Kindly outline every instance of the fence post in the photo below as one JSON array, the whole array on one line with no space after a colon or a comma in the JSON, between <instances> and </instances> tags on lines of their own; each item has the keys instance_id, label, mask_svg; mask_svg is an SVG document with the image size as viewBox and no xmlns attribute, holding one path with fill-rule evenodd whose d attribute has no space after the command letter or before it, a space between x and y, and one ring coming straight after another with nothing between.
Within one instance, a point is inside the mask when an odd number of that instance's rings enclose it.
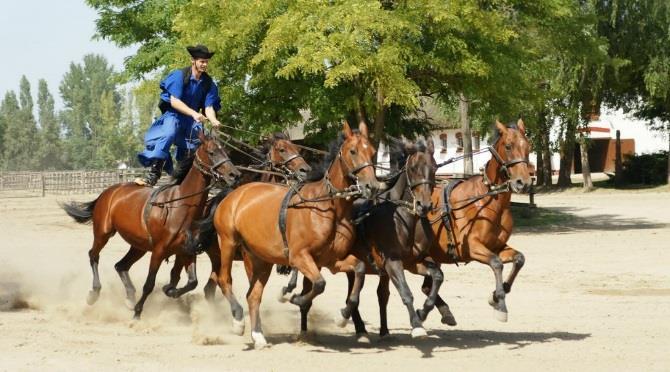
<instances>
[{"instance_id":1,"label":"fence post","mask_svg":"<svg viewBox=\"0 0 670 372\"><path fill-rule=\"evenodd\" d=\"M41 176L42 190L42 197L45 197L46 191L45 174L44 172L41 172Z\"/></svg>"}]
</instances>

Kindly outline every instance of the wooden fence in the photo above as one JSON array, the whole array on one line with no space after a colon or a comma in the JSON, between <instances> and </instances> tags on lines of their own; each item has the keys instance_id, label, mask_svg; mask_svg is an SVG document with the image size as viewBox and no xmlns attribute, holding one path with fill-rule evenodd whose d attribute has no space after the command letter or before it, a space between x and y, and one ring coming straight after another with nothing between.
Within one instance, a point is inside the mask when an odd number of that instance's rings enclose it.
<instances>
[{"instance_id":1,"label":"wooden fence","mask_svg":"<svg viewBox=\"0 0 670 372\"><path fill-rule=\"evenodd\" d=\"M133 181L136 177L144 175L145 169L126 169L124 170L98 171L56 171L34 172L0 172L0 192L5 191L20 191L25 192L31 195L40 195L44 196L48 194L55 195L82 194L100 192L107 187L116 183Z\"/></svg>"}]
</instances>

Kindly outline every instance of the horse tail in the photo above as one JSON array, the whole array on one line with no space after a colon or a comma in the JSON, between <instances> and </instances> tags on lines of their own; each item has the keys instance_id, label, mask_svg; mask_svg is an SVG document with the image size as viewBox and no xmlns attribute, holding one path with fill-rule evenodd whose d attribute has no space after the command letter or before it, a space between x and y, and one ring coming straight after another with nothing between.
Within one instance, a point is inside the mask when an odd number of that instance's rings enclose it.
<instances>
[{"instance_id":1,"label":"horse tail","mask_svg":"<svg viewBox=\"0 0 670 372\"><path fill-rule=\"evenodd\" d=\"M196 255L201 253L208 249L214 242L216 238L216 231L214 225L214 219L216 208L220 203L233 189L225 189L212 198L209 204L207 216L195 222L194 226L197 231L194 235L189 234L183 249L186 254Z\"/></svg>"},{"instance_id":2,"label":"horse tail","mask_svg":"<svg viewBox=\"0 0 670 372\"><path fill-rule=\"evenodd\" d=\"M276 265L276 271L278 274L286 276L290 274L292 269L291 266L285 265Z\"/></svg>"},{"instance_id":3,"label":"horse tail","mask_svg":"<svg viewBox=\"0 0 670 372\"><path fill-rule=\"evenodd\" d=\"M61 208L71 217L78 223L82 224L86 224L91 223L93 215L93 211L98 200L98 197L94 200L89 202L85 202L81 203L72 201L73 202L60 204Z\"/></svg>"}]
</instances>

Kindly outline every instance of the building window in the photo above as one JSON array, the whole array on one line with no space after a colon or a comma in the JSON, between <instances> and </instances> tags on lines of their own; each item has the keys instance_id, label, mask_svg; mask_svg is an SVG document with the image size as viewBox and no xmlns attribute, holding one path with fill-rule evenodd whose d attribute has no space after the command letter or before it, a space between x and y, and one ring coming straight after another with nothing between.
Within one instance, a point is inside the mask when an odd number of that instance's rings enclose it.
<instances>
[{"instance_id":1,"label":"building window","mask_svg":"<svg viewBox=\"0 0 670 372\"><path fill-rule=\"evenodd\" d=\"M457 146L457 152L463 152L463 137L461 132L457 132L456 134Z\"/></svg>"},{"instance_id":2,"label":"building window","mask_svg":"<svg viewBox=\"0 0 670 372\"><path fill-rule=\"evenodd\" d=\"M447 151L447 134L445 133L443 133L439 135L441 146L441 153L446 153Z\"/></svg>"}]
</instances>

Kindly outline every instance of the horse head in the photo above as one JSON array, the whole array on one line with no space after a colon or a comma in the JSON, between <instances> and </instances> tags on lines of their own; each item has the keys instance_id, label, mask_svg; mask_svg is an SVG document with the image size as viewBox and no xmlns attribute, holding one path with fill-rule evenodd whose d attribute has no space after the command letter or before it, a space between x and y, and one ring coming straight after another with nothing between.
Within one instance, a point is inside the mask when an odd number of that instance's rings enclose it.
<instances>
[{"instance_id":1,"label":"horse head","mask_svg":"<svg viewBox=\"0 0 670 372\"><path fill-rule=\"evenodd\" d=\"M373 145L369 142L367 125L362 120L359 126L359 130L355 133L350 127L348 122L344 121L342 132L344 136L344 141L339 149L338 158L344 174L358 186L363 197L370 199L379 191L384 189L385 185L377 180L374 169L373 160L376 150Z\"/></svg>"},{"instance_id":2,"label":"horse head","mask_svg":"<svg viewBox=\"0 0 670 372\"><path fill-rule=\"evenodd\" d=\"M269 160L272 164L272 166L284 170L288 170L289 174L294 175L300 180L304 180L312 169L300 154L298 147L293 143L290 140L288 136L279 132L273 134L267 141L266 146L268 147L267 152Z\"/></svg>"},{"instance_id":3,"label":"horse head","mask_svg":"<svg viewBox=\"0 0 670 372\"><path fill-rule=\"evenodd\" d=\"M421 141L417 143L413 143L403 142L403 150L407 157L405 168L405 172L407 180L407 189L412 197L414 210L423 218L432 208L431 196L435 185L435 174L437 169L437 165L433 155L434 153L434 144L432 138L428 138L425 142Z\"/></svg>"},{"instance_id":4,"label":"horse head","mask_svg":"<svg viewBox=\"0 0 670 372\"><path fill-rule=\"evenodd\" d=\"M223 180L230 186L236 185L241 175L240 171L234 166L228 155L217 139L213 136L209 136L200 131L198 135L201 144L196 151L194 165L204 174L212 177L217 181Z\"/></svg>"},{"instance_id":5,"label":"horse head","mask_svg":"<svg viewBox=\"0 0 670 372\"><path fill-rule=\"evenodd\" d=\"M500 164L500 170L506 178L511 190L516 193L527 193L530 189L532 183L531 170L528 159L529 159L530 145L525 133L525 124L520 118L517 123L506 126L498 121L496 121L496 127L499 133L498 138L493 147L497 153L496 159Z\"/></svg>"}]
</instances>

